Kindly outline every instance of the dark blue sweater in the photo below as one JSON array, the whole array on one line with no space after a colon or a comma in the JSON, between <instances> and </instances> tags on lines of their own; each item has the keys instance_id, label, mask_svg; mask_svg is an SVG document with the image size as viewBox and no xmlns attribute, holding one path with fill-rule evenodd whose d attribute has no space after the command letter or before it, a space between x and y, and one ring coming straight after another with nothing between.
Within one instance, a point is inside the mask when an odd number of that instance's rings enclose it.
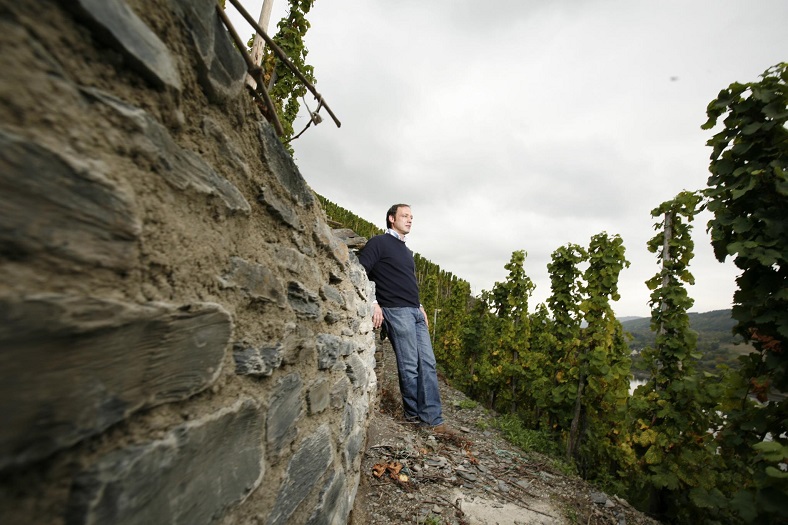
<instances>
[{"instance_id":1,"label":"dark blue sweater","mask_svg":"<svg viewBox=\"0 0 788 525\"><path fill-rule=\"evenodd\" d=\"M420 307L418 284L415 273L415 265L412 251L406 247L405 243L390 234L383 234L371 238L359 256L359 260L366 271L368 278L376 283L376 298L380 307Z\"/></svg>"}]
</instances>

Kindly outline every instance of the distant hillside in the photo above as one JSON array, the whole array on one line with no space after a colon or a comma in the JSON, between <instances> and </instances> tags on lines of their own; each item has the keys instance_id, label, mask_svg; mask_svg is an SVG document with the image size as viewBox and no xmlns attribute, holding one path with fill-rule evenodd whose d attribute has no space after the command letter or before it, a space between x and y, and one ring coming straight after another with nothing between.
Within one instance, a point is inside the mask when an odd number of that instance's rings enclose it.
<instances>
[{"instance_id":1,"label":"distant hillside","mask_svg":"<svg viewBox=\"0 0 788 525\"><path fill-rule=\"evenodd\" d=\"M751 351L750 346L742 344L741 337L732 335L732 330L735 323L731 316L731 310L717 310L703 313L688 313L691 329L698 333L697 351L702 354L698 364L700 370L712 372L718 364L725 364L733 368L738 368L737 357ZM623 318L629 320L621 320L624 330L630 333L633 338L630 342L630 349L638 353L646 347L654 345L655 335L650 329L650 318ZM642 370L639 361L636 357L633 364L635 371Z\"/></svg>"}]
</instances>

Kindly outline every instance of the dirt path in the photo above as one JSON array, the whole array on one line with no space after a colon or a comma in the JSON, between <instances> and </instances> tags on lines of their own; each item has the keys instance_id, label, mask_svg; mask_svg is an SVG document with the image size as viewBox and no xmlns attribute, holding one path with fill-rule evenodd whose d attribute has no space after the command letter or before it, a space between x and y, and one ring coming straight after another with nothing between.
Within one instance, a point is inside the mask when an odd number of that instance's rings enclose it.
<instances>
[{"instance_id":1,"label":"dirt path","mask_svg":"<svg viewBox=\"0 0 788 525\"><path fill-rule=\"evenodd\" d=\"M402 411L393 352L387 340L380 344L383 358L377 369L381 393L380 407L374 412L362 467L362 477L351 518L351 525L381 524L510 525L528 524L559 525L575 524L654 525L658 523L635 510L624 500L601 493L578 478L566 476L555 469L549 459L538 454L523 452L506 442L492 425L493 415L441 381L441 393L445 420L457 433L457 437L443 437L414 427L401 420Z\"/></svg>"}]
</instances>

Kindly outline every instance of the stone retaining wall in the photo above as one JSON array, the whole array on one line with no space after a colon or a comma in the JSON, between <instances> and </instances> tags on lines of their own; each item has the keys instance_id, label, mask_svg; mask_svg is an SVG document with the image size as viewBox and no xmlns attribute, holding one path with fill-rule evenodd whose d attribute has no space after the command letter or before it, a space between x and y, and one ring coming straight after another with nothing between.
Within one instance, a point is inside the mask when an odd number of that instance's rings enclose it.
<instances>
[{"instance_id":1,"label":"stone retaining wall","mask_svg":"<svg viewBox=\"0 0 788 525\"><path fill-rule=\"evenodd\" d=\"M245 66L220 23L212 0L0 0L0 327L0 524L224 524L345 523L355 495L371 405L376 401L374 337L368 311L369 282L346 244L334 236L314 195L243 87Z\"/></svg>"}]
</instances>

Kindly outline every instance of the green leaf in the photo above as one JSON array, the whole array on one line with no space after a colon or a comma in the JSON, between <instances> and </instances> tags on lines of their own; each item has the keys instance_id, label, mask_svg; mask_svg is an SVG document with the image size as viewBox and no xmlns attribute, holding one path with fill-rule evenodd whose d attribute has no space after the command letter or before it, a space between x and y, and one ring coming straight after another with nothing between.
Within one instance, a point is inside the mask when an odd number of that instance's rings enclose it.
<instances>
[{"instance_id":1,"label":"green leaf","mask_svg":"<svg viewBox=\"0 0 788 525\"><path fill-rule=\"evenodd\" d=\"M785 102L779 100L775 100L767 105L763 108L763 114L768 118L776 120L784 120L788 115L788 110L786 110L786 106Z\"/></svg>"},{"instance_id":2,"label":"green leaf","mask_svg":"<svg viewBox=\"0 0 788 525\"><path fill-rule=\"evenodd\" d=\"M788 479L788 472L784 472L772 466L768 466L765 470L766 474L772 478L783 479Z\"/></svg>"},{"instance_id":3,"label":"green leaf","mask_svg":"<svg viewBox=\"0 0 788 525\"><path fill-rule=\"evenodd\" d=\"M723 508L726 504L726 498L719 490L715 489L709 491L705 489L696 487L690 490L690 499L694 504L700 508Z\"/></svg>"},{"instance_id":4,"label":"green leaf","mask_svg":"<svg viewBox=\"0 0 788 525\"><path fill-rule=\"evenodd\" d=\"M731 150L731 153L735 156L742 156L746 153L752 148L753 144L750 142L740 142L735 144Z\"/></svg>"},{"instance_id":5,"label":"green leaf","mask_svg":"<svg viewBox=\"0 0 788 525\"><path fill-rule=\"evenodd\" d=\"M759 122L755 122L745 126L742 130L742 134L745 135L751 135L761 129L762 125L763 124Z\"/></svg>"},{"instance_id":6,"label":"green leaf","mask_svg":"<svg viewBox=\"0 0 788 525\"><path fill-rule=\"evenodd\" d=\"M751 493L742 490L735 494L731 501L731 507L747 522L753 521L757 516L757 511L753 497Z\"/></svg>"},{"instance_id":7,"label":"green leaf","mask_svg":"<svg viewBox=\"0 0 788 525\"><path fill-rule=\"evenodd\" d=\"M769 461L777 462L785 460L788 456L788 447L774 441L764 441L753 445L753 449L760 453L763 458Z\"/></svg>"}]
</instances>

